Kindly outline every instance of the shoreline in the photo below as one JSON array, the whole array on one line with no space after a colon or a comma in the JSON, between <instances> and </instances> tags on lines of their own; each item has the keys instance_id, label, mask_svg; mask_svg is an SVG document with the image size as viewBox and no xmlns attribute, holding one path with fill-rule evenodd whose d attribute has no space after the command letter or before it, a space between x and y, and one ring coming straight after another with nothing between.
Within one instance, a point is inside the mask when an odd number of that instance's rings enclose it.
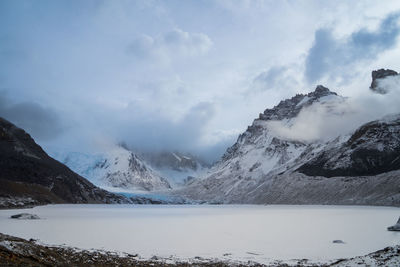
<instances>
[{"instance_id":1,"label":"shoreline","mask_svg":"<svg viewBox=\"0 0 400 267\"><path fill-rule=\"evenodd\" d=\"M11 235L0 233L0 265L2 266L3 262L8 266L56 266L60 265L65 266L169 266L277 266L347 266L362 265L377 266L381 265L388 266L400 266L400 244L389 244L390 246L384 248L376 247L370 251L375 251L365 255L352 257L318 261L305 258L289 260L278 260L271 257L271 261L261 262L252 259L248 262L223 256L218 256L213 258L197 257L188 258L173 256L155 256L143 257L134 251L128 253L121 251L114 251L112 247L105 249L87 249L74 247L74 245L59 245L56 243L51 244L32 239L32 235L28 233L22 238ZM112 205L135 206L142 206L144 205L124 204L88 204L94 206L99 205L114 206ZM73 205L75 204L47 204L51 206L66 205ZM361 205L364 207L379 207L386 208L381 206L369 206ZM9 208L8 210L13 210L18 211L22 209ZM314 205L298 205L301 206L316 206ZM334 206L332 205L316 205L319 206ZM256 206L269 206L267 205L253 205ZM353 207L361 207L358 205L353 205ZM199 207L205 205L197 204ZM389 208L399 208L397 207L386 207ZM281 206L279 205L269 205L272 206Z\"/></svg>"},{"instance_id":2,"label":"shoreline","mask_svg":"<svg viewBox=\"0 0 400 267\"><path fill-rule=\"evenodd\" d=\"M87 266L195 266L202 266L206 267L211 266L223 267L232 266L264 266L273 267L284 266L315 267L319 266L324 267L364 265L375 266L399 266L400 262L400 245L389 247L361 256L345 259L339 259L335 260L331 263L314 263L310 262L306 259L296 260L289 262L279 261L277 260L268 264L261 264L253 261L245 262L216 259L208 259L197 257L188 260L184 260L175 258L161 258L154 256L149 259L142 259L138 254L120 253L104 250L87 250L66 246L52 246L44 244L40 244L37 240L32 239L28 240L0 233L0 261L3 266Z\"/></svg>"}]
</instances>

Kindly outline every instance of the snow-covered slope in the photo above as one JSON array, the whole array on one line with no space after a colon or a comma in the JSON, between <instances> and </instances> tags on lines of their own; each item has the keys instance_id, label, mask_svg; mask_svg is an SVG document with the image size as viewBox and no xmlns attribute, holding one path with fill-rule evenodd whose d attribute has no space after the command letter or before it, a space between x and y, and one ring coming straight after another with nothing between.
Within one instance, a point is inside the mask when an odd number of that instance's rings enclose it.
<instances>
[{"instance_id":1,"label":"snow-covered slope","mask_svg":"<svg viewBox=\"0 0 400 267\"><path fill-rule=\"evenodd\" d=\"M400 181L397 177L400 169L400 115L394 115L364 125L345 134L324 138L313 139L295 130L304 112L323 112L328 116L340 118L348 114L341 108L346 99L322 86L317 86L316 90L306 95L297 95L293 98L282 101L274 108L265 110L228 150L219 162L213 166L209 174L190 184L178 193L190 198L212 202L237 203L336 204L367 204L400 205ZM309 121L305 124L311 126L317 122Z\"/></svg>"},{"instance_id":2,"label":"snow-covered slope","mask_svg":"<svg viewBox=\"0 0 400 267\"><path fill-rule=\"evenodd\" d=\"M92 155L77 152L59 153L55 153L54 157L61 161L73 170L102 188L112 187L133 190L140 190L149 191L170 189L171 188L167 180L160 176L135 155L134 153L120 146L115 146L114 148L109 150L105 153Z\"/></svg>"}]
</instances>

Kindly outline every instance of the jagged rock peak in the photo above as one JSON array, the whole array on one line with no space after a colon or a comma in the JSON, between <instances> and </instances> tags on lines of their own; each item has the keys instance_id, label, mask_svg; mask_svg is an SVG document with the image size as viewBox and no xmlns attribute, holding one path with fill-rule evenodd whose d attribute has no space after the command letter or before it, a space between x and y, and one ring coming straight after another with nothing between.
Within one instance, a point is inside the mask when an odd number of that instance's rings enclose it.
<instances>
[{"instance_id":1,"label":"jagged rock peak","mask_svg":"<svg viewBox=\"0 0 400 267\"><path fill-rule=\"evenodd\" d=\"M327 88L319 84L314 91L307 94L298 94L292 98L281 101L279 104L271 109L267 109L259 115L259 120L279 120L287 118L292 118L296 116L300 111L302 107L310 105L321 98L329 95L333 95L337 96L337 93L331 91Z\"/></svg>"},{"instance_id":2,"label":"jagged rock peak","mask_svg":"<svg viewBox=\"0 0 400 267\"><path fill-rule=\"evenodd\" d=\"M378 85L378 84L377 80L380 79L390 76L395 76L400 74L395 71L390 69L381 69L377 70L373 70L371 75L372 77L372 81L370 87L371 90L375 92L383 94L387 92L386 91L384 88L380 88Z\"/></svg>"},{"instance_id":3,"label":"jagged rock peak","mask_svg":"<svg viewBox=\"0 0 400 267\"><path fill-rule=\"evenodd\" d=\"M327 88L322 85L318 85L315 90L314 93L317 94L331 94L332 92Z\"/></svg>"}]
</instances>

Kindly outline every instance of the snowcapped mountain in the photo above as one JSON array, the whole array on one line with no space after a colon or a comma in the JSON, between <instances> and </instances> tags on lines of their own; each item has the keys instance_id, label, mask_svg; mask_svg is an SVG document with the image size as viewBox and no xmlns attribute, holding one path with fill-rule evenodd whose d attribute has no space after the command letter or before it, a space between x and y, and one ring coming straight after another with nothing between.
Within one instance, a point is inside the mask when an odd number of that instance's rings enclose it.
<instances>
[{"instance_id":1,"label":"snowcapped mountain","mask_svg":"<svg viewBox=\"0 0 400 267\"><path fill-rule=\"evenodd\" d=\"M133 190L139 190L150 191L171 189L170 185L167 180L160 176L132 152L120 146L115 146L114 148L109 150L105 153L92 155L77 152L59 153L54 153L54 157L82 176L85 177L97 185L104 188L112 187Z\"/></svg>"},{"instance_id":2,"label":"snowcapped mountain","mask_svg":"<svg viewBox=\"0 0 400 267\"><path fill-rule=\"evenodd\" d=\"M152 152L144 153L140 154L141 158L147 163L155 170L168 180L174 187L179 187L192 180L204 174L208 169L209 165L200 159L192 155L187 153L177 152L170 152L164 151L162 152Z\"/></svg>"},{"instance_id":3,"label":"snowcapped mountain","mask_svg":"<svg viewBox=\"0 0 400 267\"><path fill-rule=\"evenodd\" d=\"M226 152L220 161L203 177L190 183L183 189L176 192L187 197L202 201L222 203L271 203L294 204L363 204L400 205L400 179L396 179L400 174L400 114L390 116L365 124L358 128L339 135L329 133L318 137L311 128L318 129L318 122L312 114L319 113L335 122L350 114L348 109L344 109L346 98L342 97L322 86L317 86L314 92L305 95L299 94L290 99L282 101L272 109L266 109ZM382 70L373 73L373 87L388 75L392 76L394 72ZM380 87L379 92L385 91Z\"/></svg>"}]
</instances>

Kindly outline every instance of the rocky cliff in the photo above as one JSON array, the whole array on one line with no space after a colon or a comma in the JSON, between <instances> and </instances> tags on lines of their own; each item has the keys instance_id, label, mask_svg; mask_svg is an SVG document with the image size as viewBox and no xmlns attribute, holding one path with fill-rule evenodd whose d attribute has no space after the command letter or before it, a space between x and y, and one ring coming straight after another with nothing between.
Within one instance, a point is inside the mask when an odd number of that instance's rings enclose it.
<instances>
[{"instance_id":1,"label":"rocky cliff","mask_svg":"<svg viewBox=\"0 0 400 267\"><path fill-rule=\"evenodd\" d=\"M73 172L67 167L49 156L32 138L28 133L2 118L0 118L0 207L22 206L52 203L125 203L130 201L121 196L110 193L95 186L84 178Z\"/></svg>"}]
</instances>

